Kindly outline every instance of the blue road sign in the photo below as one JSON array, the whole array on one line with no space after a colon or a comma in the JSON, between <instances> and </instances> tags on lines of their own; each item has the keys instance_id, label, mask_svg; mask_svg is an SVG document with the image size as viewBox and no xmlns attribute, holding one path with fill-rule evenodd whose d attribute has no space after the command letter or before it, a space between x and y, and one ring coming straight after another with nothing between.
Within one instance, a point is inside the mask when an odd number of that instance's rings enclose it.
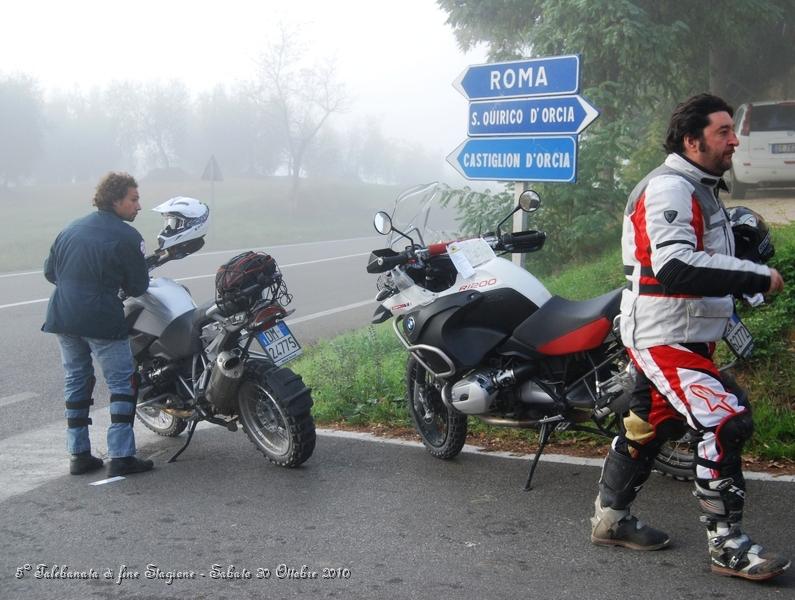
<instances>
[{"instance_id":1,"label":"blue road sign","mask_svg":"<svg viewBox=\"0 0 795 600\"><path fill-rule=\"evenodd\" d=\"M580 95L543 98L474 102L470 103L468 135L474 136L559 134L580 134L600 113Z\"/></svg>"},{"instance_id":2,"label":"blue road sign","mask_svg":"<svg viewBox=\"0 0 795 600\"><path fill-rule=\"evenodd\" d=\"M471 100L476 100L554 95L577 94L579 90L580 59L578 55L559 56L470 66L462 72L453 84L464 96Z\"/></svg>"},{"instance_id":3,"label":"blue road sign","mask_svg":"<svg viewBox=\"0 0 795 600\"><path fill-rule=\"evenodd\" d=\"M542 137L484 138L475 138L466 140L447 157L448 162L466 178L476 180L535 181L540 182L565 182L572 183L576 181L577 140L575 136L540 136Z\"/></svg>"}]
</instances>

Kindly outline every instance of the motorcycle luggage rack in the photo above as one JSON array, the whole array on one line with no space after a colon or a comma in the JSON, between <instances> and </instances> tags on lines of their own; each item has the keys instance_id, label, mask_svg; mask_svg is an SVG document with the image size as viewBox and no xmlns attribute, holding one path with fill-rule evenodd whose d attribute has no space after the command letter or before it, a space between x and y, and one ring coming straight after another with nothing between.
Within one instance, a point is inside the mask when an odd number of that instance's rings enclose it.
<instances>
[{"instance_id":1,"label":"motorcycle luggage rack","mask_svg":"<svg viewBox=\"0 0 795 600\"><path fill-rule=\"evenodd\" d=\"M423 367L437 379L444 379L453 375L456 371L453 361L439 348L423 344L412 345L407 342L398 328L399 323L403 321L404 316L399 316L393 319L393 328L398 338L407 350ZM448 367L448 371L437 372L426 363L419 355L419 350L430 352L436 355L444 361Z\"/></svg>"}]
</instances>

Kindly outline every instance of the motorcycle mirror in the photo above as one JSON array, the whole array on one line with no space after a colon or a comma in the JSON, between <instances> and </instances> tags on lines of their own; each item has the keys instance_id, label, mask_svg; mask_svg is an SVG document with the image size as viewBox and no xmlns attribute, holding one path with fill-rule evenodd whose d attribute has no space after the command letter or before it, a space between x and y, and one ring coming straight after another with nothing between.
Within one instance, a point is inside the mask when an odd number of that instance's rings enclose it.
<instances>
[{"instance_id":1,"label":"motorcycle mirror","mask_svg":"<svg viewBox=\"0 0 795 600\"><path fill-rule=\"evenodd\" d=\"M519 207L524 211L529 213L534 212L541 206L541 199L539 194L533 190L525 190L520 194L518 202L519 202Z\"/></svg>"},{"instance_id":2,"label":"motorcycle mirror","mask_svg":"<svg viewBox=\"0 0 795 600\"><path fill-rule=\"evenodd\" d=\"M374 226L377 232L382 235L386 235L390 233L393 228L391 218L385 211L380 211L375 214L374 220Z\"/></svg>"}]
</instances>

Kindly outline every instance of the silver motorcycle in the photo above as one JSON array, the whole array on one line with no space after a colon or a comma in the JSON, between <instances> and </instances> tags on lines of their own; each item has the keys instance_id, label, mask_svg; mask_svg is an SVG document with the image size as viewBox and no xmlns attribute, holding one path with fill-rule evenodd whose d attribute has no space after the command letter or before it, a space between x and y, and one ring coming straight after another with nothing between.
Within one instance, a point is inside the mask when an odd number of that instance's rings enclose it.
<instances>
[{"instance_id":1,"label":"silver motorcycle","mask_svg":"<svg viewBox=\"0 0 795 600\"><path fill-rule=\"evenodd\" d=\"M208 421L236 432L239 422L249 438L271 463L285 467L298 467L312 455L316 439L310 391L299 376L283 365L301 354L301 347L284 320L291 312L285 309L291 298L275 259L262 253L248 252L237 256L221 267L216 278L216 298L197 307L187 288L171 279L160 277L152 279L147 293L123 301L139 383L136 415L145 426L159 435L173 437L188 429L186 444L168 461L173 462L188 446L200 421ZM151 271L171 260L183 258L203 246L202 238L147 256L147 265Z\"/></svg>"}]
</instances>

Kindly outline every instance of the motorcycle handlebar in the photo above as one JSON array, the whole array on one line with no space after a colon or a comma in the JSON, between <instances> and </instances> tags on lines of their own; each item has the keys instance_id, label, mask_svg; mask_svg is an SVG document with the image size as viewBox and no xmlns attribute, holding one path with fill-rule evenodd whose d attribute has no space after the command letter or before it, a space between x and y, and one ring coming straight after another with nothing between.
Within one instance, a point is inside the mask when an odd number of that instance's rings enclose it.
<instances>
[{"instance_id":1,"label":"motorcycle handlebar","mask_svg":"<svg viewBox=\"0 0 795 600\"><path fill-rule=\"evenodd\" d=\"M383 256L378 258L377 263L379 267L384 267L384 270L390 270L395 267L406 263L409 259L408 253L404 251L394 256Z\"/></svg>"},{"instance_id":2,"label":"motorcycle handlebar","mask_svg":"<svg viewBox=\"0 0 795 600\"><path fill-rule=\"evenodd\" d=\"M529 230L513 233L503 234L500 239L500 246L506 251L515 253L530 252L540 249L545 242L546 236L544 232L533 230Z\"/></svg>"},{"instance_id":3,"label":"motorcycle handlebar","mask_svg":"<svg viewBox=\"0 0 795 600\"><path fill-rule=\"evenodd\" d=\"M380 256L371 261L367 268L368 272L379 273L390 270L396 267L407 263L414 259L426 259L446 254L448 246L454 241L446 241L432 244L424 248L416 246L394 255ZM517 253L532 252L541 249L547 236L544 232L535 230L528 230L514 233L504 234L498 238L492 234L487 234L480 237L495 250Z\"/></svg>"}]
</instances>

